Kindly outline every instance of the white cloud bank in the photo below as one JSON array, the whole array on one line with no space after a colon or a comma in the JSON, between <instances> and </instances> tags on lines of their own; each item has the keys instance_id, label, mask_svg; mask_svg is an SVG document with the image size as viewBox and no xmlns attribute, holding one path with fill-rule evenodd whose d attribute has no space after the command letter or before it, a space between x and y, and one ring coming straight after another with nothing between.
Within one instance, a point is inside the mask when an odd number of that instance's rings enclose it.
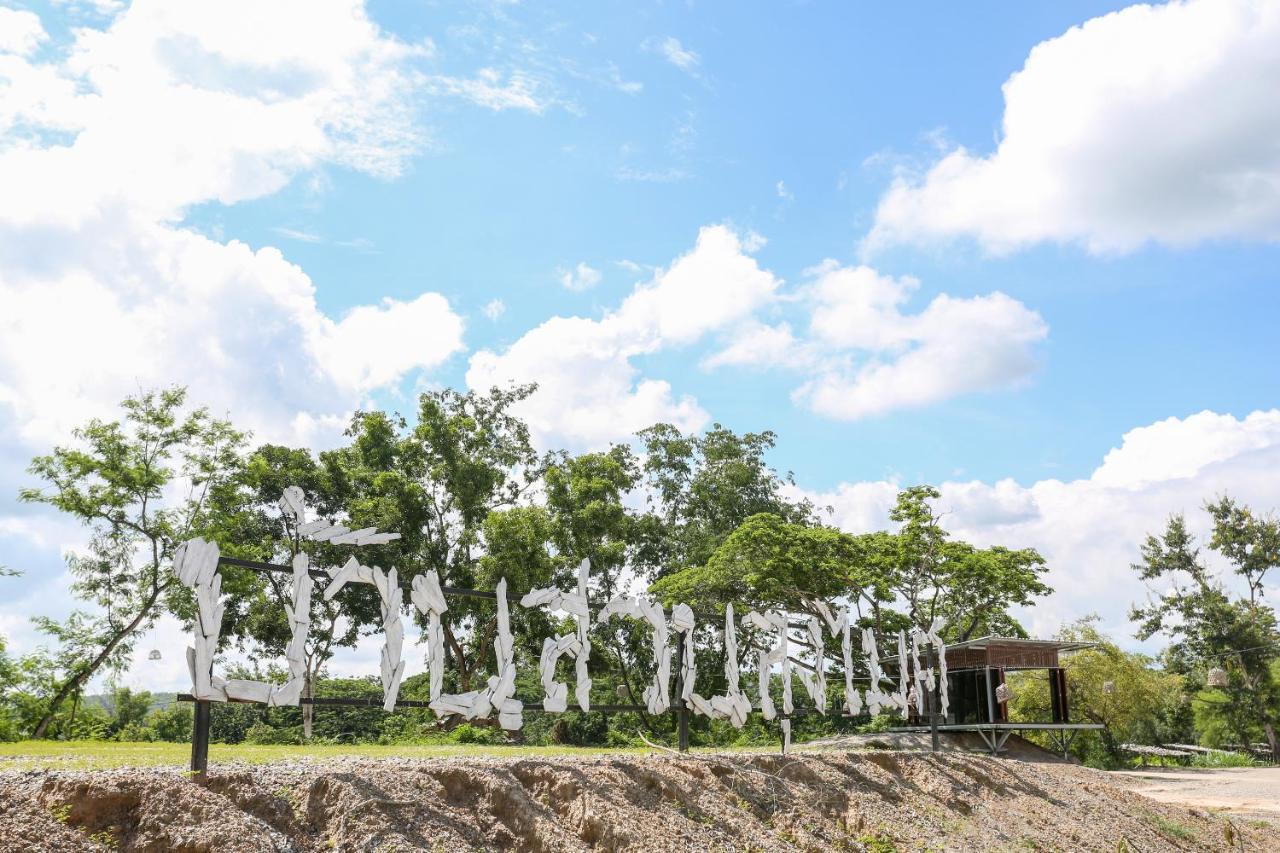
<instances>
[{"instance_id":1,"label":"white cloud bank","mask_svg":"<svg viewBox=\"0 0 1280 853\"><path fill-rule=\"evenodd\" d=\"M177 382L189 385L193 396L272 439L306 441L321 423L330 428L375 388L391 385L413 370L434 367L461 347L462 321L439 294L354 308L338 319L319 310L310 278L275 249L214 240L180 224L188 209L204 202L234 203L275 193L297 174L329 164L394 177L421 142L409 101L422 82L413 66L421 51L381 32L356 1L204 4L139 0L100 29L82 28L48 61L30 58L44 31L23 12L21 38L8 31L0 56L0 309L0 407L23 443L45 446L91 415L109 413L117 399L142 387Z\"/></svg>"},{"instance_id":2,"label":"white cloud bank","mask_svg":"<svg viewBox=\"0 0 1280 853\"><path fill-rule=\"evenodd\" d=\"M693 431L707 423L708 415L691 396L677 396L668 382L642 377L636 359L664 351L683 350L711 341L714 351L700 358L702 368L786 369L802 374L793 400L824 416L846 421L933 403L968 393L1013 388L1028 382L1038 367L1035 346L1047 336L1048 327L1036 312L1000 292L965 299L939 294L918 314L902 310L918 286L916 279L885 276L868 267L845 267L829 260L807 271L808 281L794 292L783 293L783 281L752 257L766 242L755 232L740 235L726 225L702 227L694 249L637 286L619 306L598 319L555 316L528 332L503 351L484 350L473 355L465 378L469 387L480 390L510 382L538 382L540 391L519 409L543 447L594 448L629 439L635 431L662 420ZM767 323L761 316L795 306L808 315L808 333L799 337L788 322ZM569 287L584 276L581 263L576 274L564 270L562 283Z\"/></svg>"},{"instance_id":3,"label":"white cloud bank","mask_svg":"<svg viewBox=\"0 0 1280 853\"><path fill-rule=\"evenodd\" d=\"M1043 241L1081 244L1094 253L1126 252L1149 242L1180 246L1215 239L1280 239L1280 128L1280 5L1270 0L1178 0L1160 5L1137 5L1089 21L1033 48L1022 69L1004 84L1003 136L994 154L983 156L958 147L920 176L900 176L880 202L865 247L871 250L891 244L936 242L962 236L974 237L988 252L1003 253Z\"/></svg>"},{"instance_id":4,"label":"white cloud bank","mask_svg":"<svg viewBox=\"0 0 1280 853\"><path fill-rule=\"evenodd\" d=\"M991 484L977 481L943 483L938 507L948 513L943 524L956 536L979 545L1001 544L1011 547L1035 547L1047 558L1053 595L1023 614L1024 623L1035 634L1049 636L1061 623L1091 612L1099 612L1107 629L1118 639L1132 641L1133 628L1126 619L1130 603L1145 602L1148 591L1129 566L1140 558L1139 547L1147 534L1161 532L1171 513L1184 512L1192 530L1203 536L1209 524L1200 508L1204 501L1226 493L1262 512L1280 508L1280 483L1274 475L1280 468L1280 410L1256 411L1243 419L1207 411L1130 430L1089 478L1065 482L1049 478L1025 487L1008 478ZM806 492L819 505L834 507L833 523L854 533L887 528L899 482L878 481L843 484L827 493ZM1212 563L1214 557L1206 548L1203 554Z\"/></svg>"},{"instance_id":5,"label":"white cloud bank","mask_svg":"<svg viewBox=\"0 0 1280 853\"><path fill-rule=\"evenodd\" d=\"M808 337L798 339L789 325L746 324L737 331L728 346L703 362L709 368L732 365L773 366L802 371L810 376L793 394L794 399L819 414L836 419L851 420L929 404L968 393L1017 387L1028 382L1038 367L1035 346L1048 335L1048 327L1036 312L1001 292L963 299L940 293L921 311L913 315L902 310L920 284L915 278L886 276L866 266L846 267L829 260L809 271L812 281L799 295L809 315Z\"/></svg>"},{"instance_id":6,"label":"white cloud bank","mask_svg":"<svg viewBox=\"0 0 1280 853\"><path fill-rule=\"evenodd\" d=\"M668 381L642 378L631 359L664 349L685 347L748 316L771 299L780 282L771 273L760 268L738 235L724 225L701 228L694 248L635 288L619 307L597 320L578 317L553 317L525 334L502 353L486 350L473 354L465 380L470 388L483 389L509 382L539 382L540 390L520 409L538 441L545 446L599 447L659 421L668 421L690 431L705 425L708 416L690 396L676 397Z\"/></svg>"}]
</instances>

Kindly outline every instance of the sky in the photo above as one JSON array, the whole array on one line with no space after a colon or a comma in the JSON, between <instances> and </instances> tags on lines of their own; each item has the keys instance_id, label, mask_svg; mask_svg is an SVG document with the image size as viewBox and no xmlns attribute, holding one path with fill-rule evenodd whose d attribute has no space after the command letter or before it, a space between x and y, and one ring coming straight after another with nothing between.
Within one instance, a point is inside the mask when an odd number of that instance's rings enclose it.
<instances>
[{"instance_id":1,"label":"sky","mask_svg":"<svg viewBox=\"0 0 1280 853\"><path fill-rule=\"evenodd\" d=\"M975 543L1039 548L1056 592L1019 616L1038 635L1092 612L1119 642L1138 648L1126 610L1152 593L1130 571L1142 540L1178 511L1203 535L1202 501L1226 492L1264 512L1280 506L1277 320L1280 316L1280 3L1219 0L1157 4L541 3L497 2L0 1L0 562L24 574L0 580L0 631L18 653L41 643L29 617L71 611L65 560L85 533L47 510L16 502L30 460L139 389L180 382L194 399L267 440L325 449L357 407L410 412L421 389L538 381L541 390L521 410L541 448L602 449L659 420L696 432L713 424L778 434L771 462L851 532L883 529L897 488L936 483L948 530ZM181 627L162 621L125 677L141 687L184 688ZM335 662L335 673L375 673L377 638Z\"/></svg>"}]
</instances>

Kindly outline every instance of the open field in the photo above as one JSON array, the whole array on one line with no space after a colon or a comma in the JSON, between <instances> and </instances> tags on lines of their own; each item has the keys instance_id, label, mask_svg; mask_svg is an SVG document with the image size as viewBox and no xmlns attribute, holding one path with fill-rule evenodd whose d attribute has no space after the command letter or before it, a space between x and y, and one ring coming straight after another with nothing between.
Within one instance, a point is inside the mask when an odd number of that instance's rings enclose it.
<instances>
[{"instance_id":1,"label":"open field","mask_svg":"<svg viewBox=\"0 0 1280 853\"><path fill-rule=\"evenodd\" d=\"M1147 798L1132 790L1133 780L1071 765L1022 762L956 752L935 755L914 751L809 751L789 756L755 753L702 753L683 757L626 752L515 750L492 747L433 747L405 748L335 747L323 758L315 748L249 747L241 755L263 763L226 763L230 748L214 759L206 785L198 784L173 765L99 770L37 769L0 771L0 850L351 851L511 849L557 851L600 850L987 850L1130 851L1227 849L1228 833L1243 841L1247 850L1280 850L1280 827ZM26 761L119 761L132 754L161 765L182 757L176 746L146 744L75 758L54 749Z\"/></svg>"}]
</instances>

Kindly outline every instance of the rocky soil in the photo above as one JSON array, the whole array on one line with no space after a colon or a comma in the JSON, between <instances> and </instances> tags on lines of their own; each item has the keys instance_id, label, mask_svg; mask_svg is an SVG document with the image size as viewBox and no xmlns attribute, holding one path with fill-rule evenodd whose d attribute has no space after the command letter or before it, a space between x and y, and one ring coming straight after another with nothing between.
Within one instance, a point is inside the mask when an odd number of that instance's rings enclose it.
<instances>
[{"instance_id":1,"label":"rocky soil","mask_svg":"<svg viewBox=\"0 0 1280 853\"><path fill-rule=\"evenodd\" d=\"M175 769L0 772L0 851L376 851L504 849L540 851L613 850L1061 850L1065 851L1280 850L1280 828L1148 799L1103 773L1069 765L1028 763L957 753L827 751L787 756L752 754L485 759L353 760L217 767L202 786Z\"/></svg>"}]
</instances>

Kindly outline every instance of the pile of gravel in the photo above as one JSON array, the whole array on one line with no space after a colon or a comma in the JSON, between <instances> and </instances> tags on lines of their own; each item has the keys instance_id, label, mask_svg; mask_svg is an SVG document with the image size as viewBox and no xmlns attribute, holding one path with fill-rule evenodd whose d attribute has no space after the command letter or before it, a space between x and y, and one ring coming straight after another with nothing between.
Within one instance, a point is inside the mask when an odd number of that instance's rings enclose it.
<instances>
[{"instance_id":1,"label":"pile of gravel","mask_svg":"<svg viewBox=\"0 0 1280 853\"><path fill-rule=\"evenodd\" d=\"M1075 766L1027 763L956 753L830 751L783 756L751 754L483 759L351 759L216 767L202 786L175 769L0 772L0 850L328 851L517 849L547 851L716 849L720 850L1029 849L1082 851L1224 849L1226 831L1239 832L1247 850L1280 850L1280 828L1227 822L1226 817L1151 800L1112 782L1106 774Z\"/></svg>"}]
</instances>

